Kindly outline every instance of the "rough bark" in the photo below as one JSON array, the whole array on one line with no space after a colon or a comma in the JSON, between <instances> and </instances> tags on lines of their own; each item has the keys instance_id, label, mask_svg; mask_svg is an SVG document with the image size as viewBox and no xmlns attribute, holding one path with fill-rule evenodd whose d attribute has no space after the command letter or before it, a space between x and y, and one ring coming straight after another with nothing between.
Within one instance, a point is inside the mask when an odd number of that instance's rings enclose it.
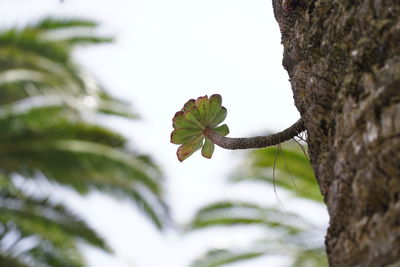
<instances>
[{"instance_id":1,"label":"rough bark","mask_svg":"<svg viewBox=\"0 0 400 267\"><path fill-rule=\"evenodd\" d=\"M330 266L372 266L400 266L400 4L399 0L297 0L273 0L275 16L280 26L284 48L283 65L289 74L296 105L305 123L311 160L330 215L330 225L325 239ZM289 5L289 10L284 10L282 4Z\"/></svg>"}]
</instances>

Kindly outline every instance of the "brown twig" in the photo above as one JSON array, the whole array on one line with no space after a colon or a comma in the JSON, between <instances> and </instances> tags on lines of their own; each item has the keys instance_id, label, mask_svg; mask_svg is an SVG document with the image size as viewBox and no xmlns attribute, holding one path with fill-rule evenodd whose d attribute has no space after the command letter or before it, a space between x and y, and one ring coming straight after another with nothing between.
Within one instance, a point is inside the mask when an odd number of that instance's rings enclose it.
<instances>
[{"instance_id":1,"label":"brown twig","mask_svg":"<svg viewBox=\"0 0 400 267\"><path fill-rule=\"evenodd\" d=\"M224 137L218 134L213 130L208 128L203 131L203 134L208 138L215 144L223 148L233 150L238 149L261 148L276 145L288 140L296 136L305 130L304 123L303 119L301 117L297 122L288 128L278 133L268 136L260 136L248 138L236 138Z\"/></svg>"}]
</instances>

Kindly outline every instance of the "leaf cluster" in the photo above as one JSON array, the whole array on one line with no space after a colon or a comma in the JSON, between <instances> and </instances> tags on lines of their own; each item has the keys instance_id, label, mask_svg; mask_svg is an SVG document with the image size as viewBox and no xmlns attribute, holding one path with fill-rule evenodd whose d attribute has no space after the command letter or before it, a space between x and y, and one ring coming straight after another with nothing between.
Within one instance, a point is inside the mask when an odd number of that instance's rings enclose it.
<instances>
[{"instance_id":1,"label":"leaf cluster","mask_svg":"<svg viewBox=\"0 0 400 267\"><path fill-rule=\"evenodd\" d=\"M171 143L182 145L177 149L177 156L180 162L186 159L199 149L201 149L202 156L206 158L211 158L213 154L215 147L214 143L209 138L205 137L203 131L207 129L211 129L222 136L225 136L229 134L229 127L225 124L219 126L225 119L227 115L227 111L225 107L222 106L222 99L220 95L215 94L208 97L207 95L196 99L197 100L191 99L187 101L181 110L177 112L173 118L173 126L174 130L171 134Z\"/></svg>"}]
</instances>

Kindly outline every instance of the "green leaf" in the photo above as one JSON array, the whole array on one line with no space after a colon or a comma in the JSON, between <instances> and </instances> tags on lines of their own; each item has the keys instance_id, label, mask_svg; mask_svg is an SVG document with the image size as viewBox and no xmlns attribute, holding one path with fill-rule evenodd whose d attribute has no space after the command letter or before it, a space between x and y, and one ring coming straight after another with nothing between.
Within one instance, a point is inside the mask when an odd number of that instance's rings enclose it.
<instances>
[{"instance_id":1,"label":"green leaf","mask_svg":"<svg viewBox=\"0 0 400 267\"><path fill-rule=\"evenodd\" d=\"M78 237L93 245L106 250L109 250L105 244L105 241L96 234L84 221L62 204L56 204L51 202L48 198L32 196L19 191L15 193L0 189L0 199L4 202L14 203L15 206L5 205L0 204L0 209L2 212L0 219L0 221L4 221L4 219L11 220L18 224L19 228L32 234L40 234L55 242L60 241L60 237L63 238L63 235L69 235L76 238ZM47 231L44 226L42 225L47 225ZM50 228L52 232L48 231ZM40 231L41 227L43 232Z\"/></svg>"},{"instance_id":2,"label":"green leaf","mask_svg":"<svg viewBox=\"0 0 400 267\"><path fill-rule=\"evenodd\" d=\"M255 225L264 226L270 228L277 228L288 233L297 233L305 229L311 228L312 226L297 215L292 213L281 214L276 208L265 207L252 203L240 201L228 201L221 201L213 203L198 210L194 217L187 227L189 230L206 228L218 226L250 225Z\"/></svg>"},{"instance_id":3,"label":"green leaf","mask_svg":"<svg viewBox=\"0 0 400 267\"><path fill-rule=\"evenodd\" d=\"M222 136L225 136L229 134L229 129L227 125L225 124L223 125L222 125L218 127L213 129L215 132Z\"/></svg>"},{"instance_id":4,"label":"green leaf","mask_svg":"<svg viewBox=\"0 0 400 267\"><path fill-rule=\"evenodd\" d=\"M191 122L197 125L199 128L204 129L205 127L201 122L200 118L200 114L198 108L195 106L193 106L190 110L185 112L185 118Z\"/></svg>"},{"instance_id":5,"label":"green leaf","mask_svg":"<svg viewBox=\"0 0 400 267\"><path fill-rule=\"evenodd\" d=\"M7 263L5 266L25 266L23 258L30 258L29 266L64 266L79 267L83 266L83 260L76 244L74 240L79 239L87 243L110 252L103 239L96 233L80 218L73 212L63 205L52 201L48 198L43 196L38 196L37 192L30 194L20 190L9 181L9 177L0 176L0 223L2 226L0 233L0 245L6 242L3 237L10 233L19 236L14 242L14 246L9 247L6 251L0 248L0 265ZM33 248L20 250L18 248L24 240L33 239L39 241ZM52 256L46 255L46 251L51 252Z\"/></svg>"},{"instance_id":6,"label":"green leaf","mask_svg":"<svg viewBox=\"0 0 400 267\"><path fill-rule=\"evenodd\" d=\"M70 57L69 52L66 47L58 43L50 42L41 38L37 32L29 31L20 31L13 29L4 32L0 32L0 46L5 47L10 46L15 47L24 51L27 53L32 53L37 54L52 60L56 62L64 63L68 62Z\"/></svg>"},{"instance_id":7,"label":"green leaf","mask_svg":"<svg viewBox=\"0 0 400 267\"><path fill-rule=\"evenodd\" d=\"M208 124L210 124L214 121L213 120L217 115L220 111L222 103L222 97L216 93L209 98L209 111L206 120Z\"/></svg>"},{"instance_id":8,"label":"green leaf","mask_svg":"<svg viewBox=\"0 0 400 267\"><path fill-rule=\"evenodd\" d=\"M51 17L46 17L33 24L32 26L27 27L35 29L48 30L61 29L66 28L71 29L71 27L87 27L92 28L98 26L98 23L91 20L88 20L72 18L63 19L59 18L56 19Z\"/></svg>"},{"instance_id":9,"label":"green leaf","mask_svg":"<svg viewBox=\"0 0 400 267\"><path fill-rule=\"evenodd\" d=\"M206 124L206 123L205 119L207 114L209 110L209 101L207 96L202 96L204 97L200 97L195 101L195 105L198 107L199 113L199 117L200 121Z\"/></svg>"},{"instance_id":10,"label":"green leaf","mask_svg":"<svg viewBox=\"0 0 400 267\"><path fill-rule=\"evenodd\" d=\"M142 161L127 152L120 149L116 149L109 146L94 142L78 140L32 140L28 141L22 141L11 144L1 144L1 150L0 159L4 162L14 159L25 161L25 165L15 170L22 174L26 174L21 171L29 167L34 170L38 169L44 172L48 171L47 176L57 180L57 182L66 183L72 182L78 171L81 172L85 171L90 178L90 172L97 174L96 176L92 174L94 179L101 179L96 171L106 173L108 166L112 168L110 171L115 172L114 175L117 179L121 177L120 171L124 170L126 173L121 180L127 183L131 180L135 180L143 184L153 193L159 194L161 189L159 182L153 175L149 175ZM68 162L73 166L65 165L65 162ZM89 181L83 181L86 186ZM68 181L68 173L71 177ZM7 154L7 158L3 157ZM8 170L13 172L13 169ZM57 177L61 178L59 181ZM106 177L110 180L112 178Z\"/></svg>"},{"instance_id":11,"label":"green leaf","mask_svg":"<svg viewBox=\"0 0 400 267\"><path fill-rule=\"evenodd\" d=\"M202 147L204 137L202 136L200 136L195 139L187 143L183 144L178 148L177 153L178 158L181 162L188 158L191 155Z\"/></svg>"},{"instance_id":12,"label":"green leaf","mask_svg":"<svg viewBox=\"0 0 400 267\"><path fill-rule=\"evenodd\" d=\"M227 115L227 111L225 107L221 107L220 111L218 113L214 119L213 120L210 126L211 127L213 128L214 127L221 123L223 121L224 121Z\"/></svg>"},{"instance_id":13,"label":"green leaf","mask_svg":"<svg viewBox=\"0 0 400 267\"><path fill-rule=\"evenodd\" d=\"M58 42L69 46L80 45L89 45L96 44L109 43L113 41L113 38L109 37L88 36L72 36L74 37L62 38L52 38L53 43L54 42Z\"/></svg>"},{"instance_id":14,"label":"green leaf","mask_svg":"<svg viewBox=\"0 0 400 267\"><path fill-rule=\"evenodd\" d=\"M195 100L193 99L191 99L187 101L184 105L181 111L185 111L184 112L192 110L190 109L195 106Z\"/></svg>"},{"instance_id":15,"label":"green leaf","mask_svg":"<svg viewBox=\"0 0 400 267\"><path fill-rule=\"evenodd\" d=\"M205 137L205 141L201 152L203 157L210 159L212 157L214 150L215 146L210 139L206 138Z\"/></svg>"},{"instance_id":16,"label":"green leaf","mask_svg":"<svg viewBox=\"0 0 400 267\"><path fill-rule=\"evenodd\" d=\"M183 144L192 140L202 135L202 132L197 130L183 129L179 128L181 129L175 129L171 134L171 143L178 144Z\"/></svg>"},{"instance_id":17,"label":"green leaf","mask_svg":"<svg viewBox=\"0 0 400 267\"><path fill-rule=\"evenodd\" d=\"M185 129L190 129L194 130L196 129L200 129L198 125L190 121L185 118L185 113L182 111L178 111L173 118L173 128L176 129L180 128Z\"/></svg>"}]
</instances>

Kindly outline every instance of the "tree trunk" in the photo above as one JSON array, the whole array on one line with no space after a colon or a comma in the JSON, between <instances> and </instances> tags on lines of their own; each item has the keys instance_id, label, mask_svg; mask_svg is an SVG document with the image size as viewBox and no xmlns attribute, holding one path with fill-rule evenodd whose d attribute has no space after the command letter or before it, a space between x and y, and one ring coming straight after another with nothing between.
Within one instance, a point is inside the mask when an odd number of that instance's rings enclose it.
<instances>
[{"instance_id":1,"label":"tree trunk","mask_svg":"<svg viewBox=\"0 0 400 267\"><path fill-rule=\"evenodd\" d=\"M281 30L284 49L283 65L289 74L296 105L304 120L308 135L308 142L311 161L330 215L330 223L326 239L327 252L330 266L372 266L400 266L400 0L273 0L275 15Z\"/></svg>"}]
</instances>

